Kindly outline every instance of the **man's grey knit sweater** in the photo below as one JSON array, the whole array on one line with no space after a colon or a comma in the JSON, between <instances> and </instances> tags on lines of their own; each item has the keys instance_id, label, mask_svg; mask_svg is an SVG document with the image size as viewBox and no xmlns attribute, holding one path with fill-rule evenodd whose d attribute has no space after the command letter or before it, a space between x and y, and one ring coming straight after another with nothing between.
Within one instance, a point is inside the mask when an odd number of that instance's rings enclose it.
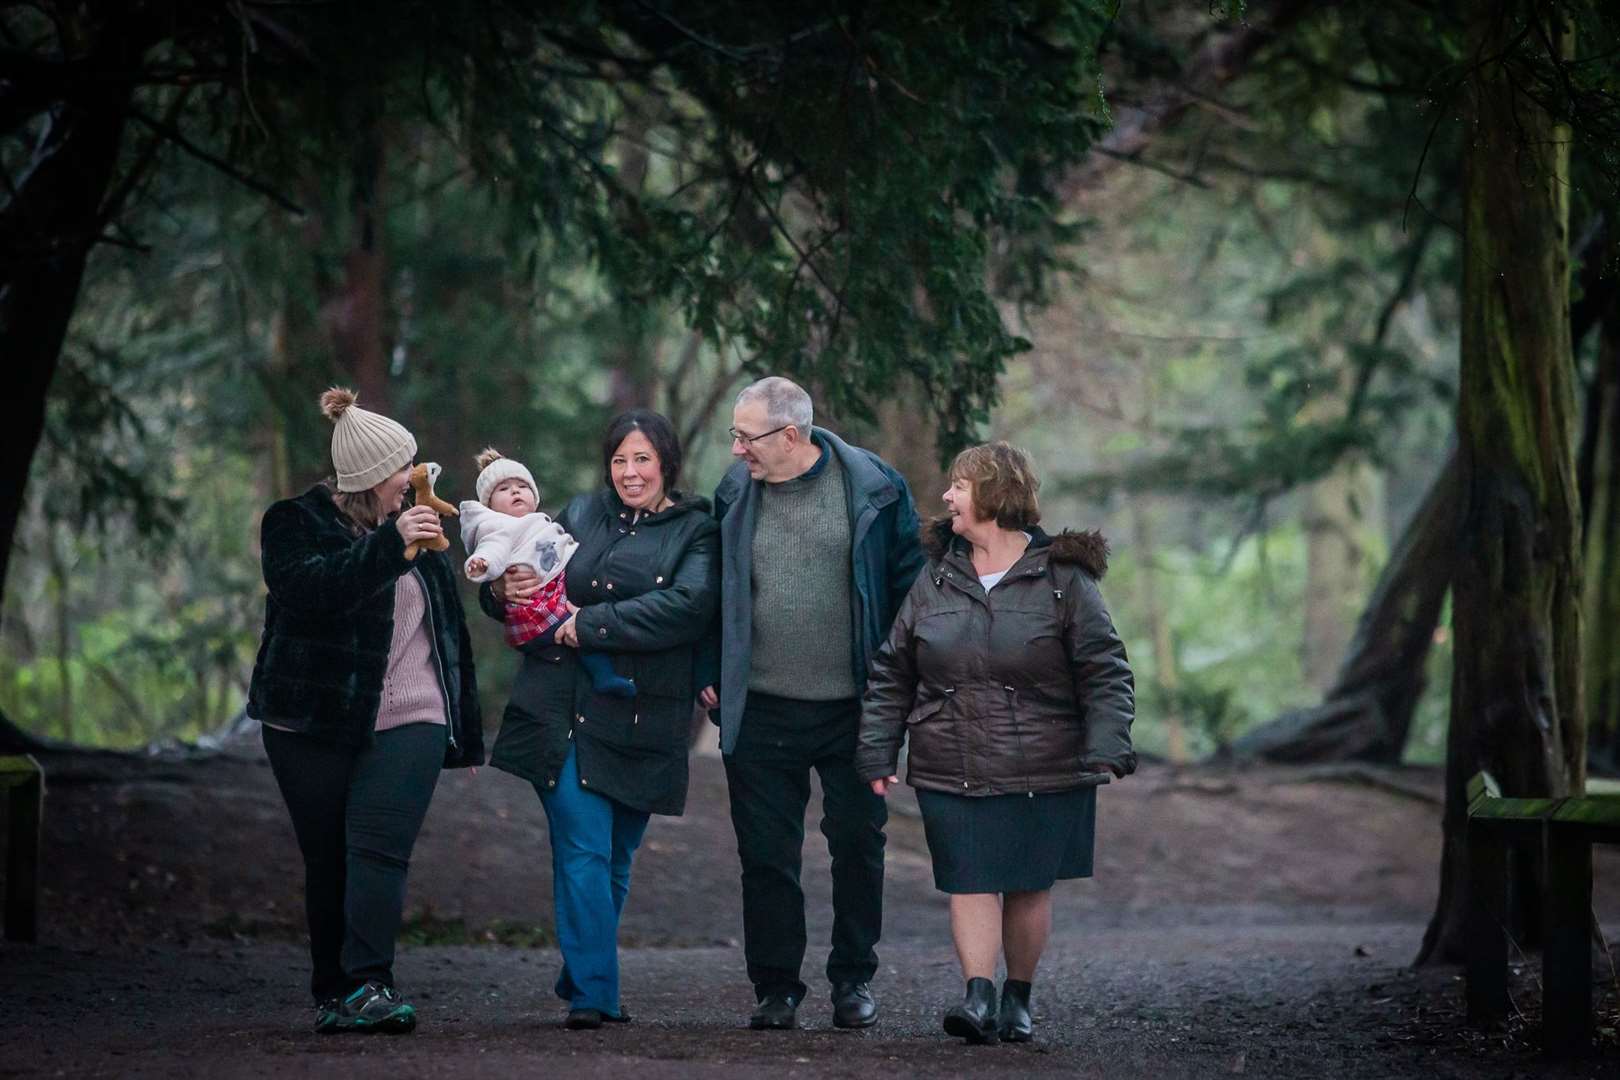
<instances>
[{"instance_id":1,"label":"man's grey knit sweater","mask_svg":"<svg viewBox=\"0 0 1620 1080\"><path fill-rule=\"evenodd\" d=\"M799 700L825 701L856 697L858 690L854 677L851 528L843 475L835 454L824 450L821 466L796 479L764 485L757 513L752 555L752 651L749 690Z\"/></svg>"}]
</instances>

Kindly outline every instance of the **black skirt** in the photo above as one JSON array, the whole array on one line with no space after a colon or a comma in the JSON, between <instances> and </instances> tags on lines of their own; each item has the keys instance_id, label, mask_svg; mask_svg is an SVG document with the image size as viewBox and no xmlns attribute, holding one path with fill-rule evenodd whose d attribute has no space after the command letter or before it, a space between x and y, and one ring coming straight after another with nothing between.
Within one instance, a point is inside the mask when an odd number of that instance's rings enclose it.
<instances>
[{"instance_id":1,"label":"black skirt","mask_svg":"<svg viewBox=\"0 0 1620 1080\"><path fill-rule=\"evenodd\" d=\"M1085 787L1065 792L974 797L917 789L937 890L957 894L1039 891L1049 889L1056 880L1092 876L1096 812L1096 787Z\"/></svg>"}]
</instances>

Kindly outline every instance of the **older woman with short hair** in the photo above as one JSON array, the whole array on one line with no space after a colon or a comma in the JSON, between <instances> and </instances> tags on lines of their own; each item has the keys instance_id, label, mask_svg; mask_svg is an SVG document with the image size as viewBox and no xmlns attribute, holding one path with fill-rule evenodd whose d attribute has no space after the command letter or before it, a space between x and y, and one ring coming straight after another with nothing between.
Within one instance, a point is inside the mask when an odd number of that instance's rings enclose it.
<instances>
[{"instance_id":1,"label":"older woman with short hair","mask_svg":"<svg viewBox=\"0 0 1620 1080\"><path fill-rule=\"evenodd\" d=\"M938 889L949 894L952 933L965 981L965 998L944 1016L945 1031L974 1043L1031 1039L1031 984L1051 927L1051 888L1056 880L1092 875L1097 786L1136 768L1129 730L1134 716L1133 680L1126 655L1097 587L1106 569L1107 545L1098 532L1047 534L1039 529L1038 483L1026 454L1000 441L964 450L952 463L946 513L926 531L929 564L915 581L874 664L864 700L856 768L879 796L896 782L900 745L909 739L908 782L916 789ZM1007 971L998 1009L993 974L1003 952Z\"/></svg>"}]
</instances>

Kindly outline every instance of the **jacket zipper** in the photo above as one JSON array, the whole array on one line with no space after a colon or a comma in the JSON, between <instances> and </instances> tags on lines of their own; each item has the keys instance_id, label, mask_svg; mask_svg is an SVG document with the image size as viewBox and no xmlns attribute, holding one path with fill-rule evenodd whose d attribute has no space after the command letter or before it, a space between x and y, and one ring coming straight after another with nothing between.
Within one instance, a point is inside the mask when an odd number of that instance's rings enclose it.
<instances>
[{"instance_id":1,"label":"jacket zipper","mask_svg":"<svg viewBox=\"0 0 1620 1080\"><path fill-rule=\"evenodd\" d=\"M1034 792L1028 769L1028 757L1024 750L1022 738L1022 728L1018 718L1017 699L1017 691L1013 686L1004 684L1003 689L1008 693L1009 708L1012 718L1015 737L1017 741L1020 762L1023 767L1027 796L1033 798Z\"/></svg>"},{"instance_id":2,"label":"jacket zipper","mask_svg":"<svg viewBox=\"0 0 1620 1080\"><path fill-rule=\"evenodd\" d=\"M415 567L409 572L416 577L423 592L425 616L427 621L443 707L445 711L445 725L448 744L452 750L459 749L454 732L454 717L451 711L442 659L439 646L433 612L432 595L422 574Z\"/></svg>"},{"instance_id":3,"label":"jacket zipper","mask_svg":"<svg viewBox=\"0 0 1620 1080\"><path fill-rule=\"evenodd\" d=\"M1028 769L1028 758L1024 750L1021 725L1018 718L1016 689L1011 685L1003 684L1003 689L1008 696L1009 711L1012 718L1014 732L1018 745L1018 753L1025 779L1026 794L1030 798L1034 797L1033 786ZM994 617L994 609L990 602L989 591L981 588L982 597L976 595L964 585L956 583L954 576L942 566L942 572L935 584L942 584L943 580L949 578L955 586L971 599L980 599L986 610L987 618L993 625ZM1044 573L1043 568L1033 568L1020 574L1020 577L1038 576Z\"/></svg>"},{"instance_id":4,"label":"jacket zipper","mask_svg":"<svg viewBox=\"0 0 1620 1080\"><path fill-rule=\"evenodd\" d=\"M1033 786L1028 767L1029 759L1024 750L1022 738L1022 727L1019 721L1017 705L1018 692L1013 686L1004 684L1004 689L1009 693L1009 707L1012 715L1015 737L1018 741L1020 762L1023 766L1027 796L1032 799L1034 795ZM1045 573L1044 567L1030 568L1020 576L1026 578L1040 576Z\"/></svg>"}]
</instances>

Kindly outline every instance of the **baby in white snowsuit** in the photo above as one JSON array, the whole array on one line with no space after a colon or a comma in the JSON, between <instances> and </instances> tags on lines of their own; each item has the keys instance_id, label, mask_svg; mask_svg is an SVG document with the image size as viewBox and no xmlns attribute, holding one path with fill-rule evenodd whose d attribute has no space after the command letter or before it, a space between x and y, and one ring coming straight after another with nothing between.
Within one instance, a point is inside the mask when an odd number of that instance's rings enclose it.
<instances>
[{"instance_id":1,"label":"baby in white snowsuit","mask_svg":"<svg viewBox=\"0 0 1620 1080\"><path fill-rule=\"evenodd\" d=\"M514 565L529 565L542 580L540 591L526 601L507 603L505 623L507 643L526 652L554 644L556 629L577 610L567 601L564 568L579 545L561 525L537 509L537 487L528 468L488 447L476 459L481 470L475 483L479 501L464 501L459 506L462 541L470 554L464 567L468 579L478 582L494 581ZM597 692L618 697L634 697L634 682L616 673L608 655L580 648L580 661Z\"/></svg>"}]
</instances>

